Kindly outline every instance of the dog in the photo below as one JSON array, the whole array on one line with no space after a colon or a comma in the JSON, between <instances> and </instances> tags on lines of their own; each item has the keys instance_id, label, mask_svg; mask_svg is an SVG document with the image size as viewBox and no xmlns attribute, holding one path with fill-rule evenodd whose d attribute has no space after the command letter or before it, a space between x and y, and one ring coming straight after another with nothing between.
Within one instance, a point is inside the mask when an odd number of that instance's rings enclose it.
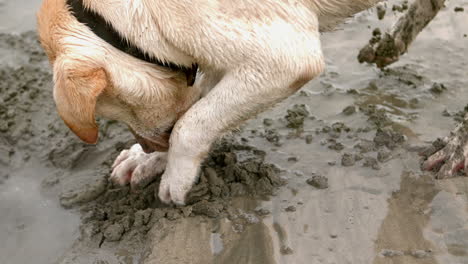
<instances>
[{"instance_id":1,"label":"dog","mask_svg":"<svg viewBox=\"0 0 468 264\"><path fill-rule=\"evenodd\" d=\"M158 194L162 202L183 205L187 194L196 180L200 165L208 153L213 142L224 134L239 126L242 122L293 94L308 82L321 74L325 66L320 39L320 32L330 30L345 19L376 4L380 0L200 0L194 1L174 0L44 0L38 14L38 29L40 41L53 67L54 85L54 98L58 112L65 123L79 138L88 143L97 143L98 133L95 116L118 120L127 124L136 137L139 144L121 153L114 162L111 178L118 183L137 186L163 172ZM106 34L121 37L118 46L107 40ZM198 68L195 83L191 81L194 67ZM132 55L127 49L136 49L141 56Z\"/></svg>"}]
</instances>

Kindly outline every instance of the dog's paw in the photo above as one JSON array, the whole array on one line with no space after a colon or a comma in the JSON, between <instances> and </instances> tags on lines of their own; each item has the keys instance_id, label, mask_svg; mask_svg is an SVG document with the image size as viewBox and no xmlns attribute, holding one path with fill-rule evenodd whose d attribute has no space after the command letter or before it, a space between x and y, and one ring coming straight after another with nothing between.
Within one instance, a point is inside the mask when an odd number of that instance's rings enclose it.
<instances>
[{"instance_id":1,"label":"dog's paw","mask_svg":"<svg viewBox=\"0 0 468 264\"><path fill-rule=\"evenodd\" d=\"M422 170L432 170L437 172L436 177L438 179L450 178L456 176L460 171L464 171L466 175L468 168L468 125L466 122L462 122L444 141L446 143L444 147L428 157L422 166Z\"/></svg>"},{"instance_id":2,"label":"dog's paw","mask_svg":"<svg viewBox=\"0 0 468 264\"><path fill-rule=\"evenodd\" d=\"M167 153L163 152L156 152L149 154L145 153L139 144L135 144L130 149L122 151L116 159L112 167L113 171L110 178L114 182L123 185L130 183L132 188L141 188L147 185L159 175L161 175L165 168L167 163Z\"/></svg>"},{"instance_id":3,"label":"dog's paw","mask_svg":"<svg viewBox=\"0 0 468 264\"><path fill-rule=\"evenodd\" d=\"M184 158L179 158L177 163L174 167L174 169L168 167L163 175L160 183L158 196L161 201L167 204L171 203L171 202L177 205L185 205L185 201L188 194L196 180L198 175L199 164L190 160L184 160Z\"/></svg>"}]
</instances>

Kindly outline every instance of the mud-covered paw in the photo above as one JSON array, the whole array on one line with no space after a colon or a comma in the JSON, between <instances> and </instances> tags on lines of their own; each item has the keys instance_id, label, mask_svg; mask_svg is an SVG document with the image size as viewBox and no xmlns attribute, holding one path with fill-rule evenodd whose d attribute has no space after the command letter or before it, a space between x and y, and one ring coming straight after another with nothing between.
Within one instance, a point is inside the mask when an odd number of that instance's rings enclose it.
<instances>
[{"instance_id":1,"label":"mud-covered paw","mask_svg":"<svg viewBox=\"0 0 468 264\"><path fill-rule=\"evenodd\" d=\"M436 172L436 178L441 179L453 177L460 173L466 173L468 169L468 134L462 126L465 124L461 124L448 138L444 139L445 145L427 158L422 165L422 169Z\"/></svg>"},{"instance_id":2,"label":"mud-covered paw","mask_svg":"<svg viewBox=\"0 0 468 264\"><path fill-rule=\"evenodd\" d=\"M194 163L190 164L189 166L178 163L179 165L177 170L173 170L169 169L163 174L159 188L158 196L161 201L167 204L173 203L177 205L185 205L187 195L191 189L197 178L198 172L198 164Z\"/></svg>"},{"instance_id":3,"label":"mud-covered paw","mask_svg":"<svg viewBox=\"0 0 468 264\"><path fill-rule=\"evenodd\" d=\"M170 180L166 181L162 181L159 188L159 199L163 202L167 204L173 203L180 206L185 205L185 201L186 197L192 186L193 185L189 184L182 185L172 182Z\"/></svg>"},{"instance_id":4,"label":"mud-covered paw","mask_svg":"<svg viewBox=\"0 0 468 264\"><path fill-rule=\"evenodd\" d=\"M112 169L111 180L116 183L122 185L130 184L132 188L141 188L147 185L155 179L159 175L161 175L165 168L167 161L167 153L157 152L147 154L144 152L139 144L135 144L128 150L123 150L114 162Z\"/></svg>"}]
</instances>

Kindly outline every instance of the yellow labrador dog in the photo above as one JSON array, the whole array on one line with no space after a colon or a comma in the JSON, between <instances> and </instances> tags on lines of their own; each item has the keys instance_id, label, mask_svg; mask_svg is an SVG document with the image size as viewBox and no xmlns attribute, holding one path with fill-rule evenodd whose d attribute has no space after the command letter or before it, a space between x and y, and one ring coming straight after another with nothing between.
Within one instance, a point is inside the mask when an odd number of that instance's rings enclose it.
<instances>
[{"instance_id":1,"label":"yellow labrador dog","mask_svg":"<svg viewBox=\"0 0 468 264\"><path fill-rule=\"evenodd\" d=\"M197 177L199 166L207 154L212 143L224 133L236 127L243 121L291 95L323 71L324 63L319 32L332 28L342 20L375 4L377 0L140 0L45 0L38 14L38 25L40 40L53 66L54 80L54 97L59 114L71 130L86 143L95 143L99 135L95 120L96 115L125 122L132 130L140 144L122 152L114 163L112 178L119 183L136 185L164 171L158 193L160 199L167 203L184 204L185 198ZM198 67L196 81L192 86L194 64Z\"/></svg>"}]
</instances>

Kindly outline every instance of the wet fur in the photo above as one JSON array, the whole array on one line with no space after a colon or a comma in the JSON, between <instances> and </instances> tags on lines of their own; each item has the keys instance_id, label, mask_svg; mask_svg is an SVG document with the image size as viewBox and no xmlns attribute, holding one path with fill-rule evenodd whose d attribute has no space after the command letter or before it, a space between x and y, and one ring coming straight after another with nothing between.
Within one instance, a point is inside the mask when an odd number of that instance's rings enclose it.
<instances>
[{"instance_id":1,"label":"wet fur","mask_svg":"<svg viewBox=\"0 0 468 264\"><path fill-rule=\"evenodd\" d=\"M187 193L196 179L200 164L207 154L212 143L223 134L238 126L243 121L264 110L294 93L306 83L316 77L323 71L324 63L320 40L320 30L330 29L339 21L373 5L378 0L242 0L234 2L230 0L135 0L131 1L101 0L84 0L84 4L104 17L117 31L150 55L162 60L185 66L198 64L201 72L193 87L184 87L177 73L169 73L151 66L112 49L70 18L63 4L64 0L45 0L39 16L39 30L42 43L54 65L55 90L68 92L56 92L56 101L61 116L75 133L89 143L94 140L86 126L92 123L93 104L98 114L125 122L140 135L151 137L175 123L171 136L166 169L160 184L159 196L162 201L183 204ZM69 71L82 68L85 72L103 68L108 85L102 89L98 84L103 82L90 76L81 81L82 86L62 85L57 76L64 78L73 78ZM77 100L86 100L82 110L68 104ZM197 101L201 93L206 96Z\"/></svg>"}]
</instances>

